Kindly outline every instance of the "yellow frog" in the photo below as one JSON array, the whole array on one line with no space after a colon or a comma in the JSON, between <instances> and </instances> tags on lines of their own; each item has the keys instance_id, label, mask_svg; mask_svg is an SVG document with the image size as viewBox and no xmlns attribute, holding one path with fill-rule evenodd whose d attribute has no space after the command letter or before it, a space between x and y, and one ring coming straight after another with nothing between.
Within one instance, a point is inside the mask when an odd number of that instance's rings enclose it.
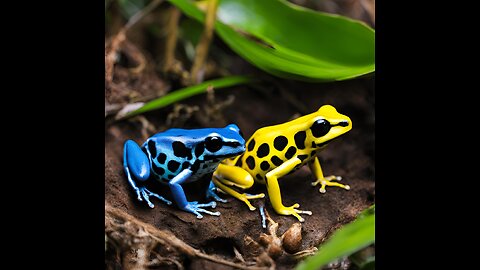
<instances>
[{"instance_id":1,"label":"yellow frog","mask_svg":"<svg viewBox=\"0 0 480 270\"><path fill-rule=\"evenodd\" d=\"M301 223L305 220L298 214L305 214L312 215L311 211L301 211L298 203L288 207L283 205L279 186L278 179L294 171L307 164L317 180L312 183L313 187L320 184L320 193L326 193L325 186L336 186L347 190L351 187L333 181L340 181L341 177L332 175L324 177L318 158L316 154L334 139L347 132L353 127L350 118L337 112L332 105L324 105L317 111L286 123L262 128L256 131L246 143L247 148L246 152L233 158L227 159L220 163L213 175L212 181L218 188L227 193L246 203L251 211L256 209L250 204L249 199L262 198L264 194L251 195L237 192L233 187L244 189L250 188L256 182L266 185L271 204L278 214L295 216Z\"/></svg>"}]
</instances>

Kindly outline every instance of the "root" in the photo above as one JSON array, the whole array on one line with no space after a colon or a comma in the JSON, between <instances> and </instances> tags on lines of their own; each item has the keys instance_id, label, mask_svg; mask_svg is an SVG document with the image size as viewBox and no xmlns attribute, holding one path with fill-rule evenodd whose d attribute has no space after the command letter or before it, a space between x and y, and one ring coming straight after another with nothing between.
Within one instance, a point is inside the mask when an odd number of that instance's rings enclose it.
<instances>
[{"instance_id":1,"label":"root","mask_svg":"<svg viewBox=\"0 0 480 270\"><path fill-rule=\"evenodd\" d=\"M199 250L192 247L178 238L169 231L160 230L149 224L145 223L126 213L107 204L105 206L105 231L108 239L107 243L111 241L113 246L121 247L125 250L136 249L136 258L125 256L123 260L124 266L129 266L128 269L142 269L152 265L175 264L179 269L183 269L180 259L180 254L187 256L191 259L196 258L201 258L216 263L233 267L238 269L255 270L265 270L269 268L263 267L249 266L232 262L218 257L214 255L208 255ZM159 248L169 251L170 254L166 257L153 250Z\"/></svg>"}]
</instances>

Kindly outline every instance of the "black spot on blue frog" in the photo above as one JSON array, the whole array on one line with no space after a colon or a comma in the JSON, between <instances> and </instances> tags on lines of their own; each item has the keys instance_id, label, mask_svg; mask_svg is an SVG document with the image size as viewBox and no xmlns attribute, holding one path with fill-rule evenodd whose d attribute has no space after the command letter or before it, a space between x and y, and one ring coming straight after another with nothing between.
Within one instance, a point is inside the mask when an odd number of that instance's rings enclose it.
<instances>
[{"instance_id":1,"label":"black spot on blue frog","mask_svg":"<svg viewBox=\"0 0 480 270\"><path fill-rule=\"evenodd\" d=\"M236 156L245 152L245 141L237 125L231 124L223 128L181 129L173 128L154 135L146 140L141 147L132 140L127 140L124 145L124 168L129 183L135 192L139 201L145 200L150 207L155 207L148 197L154 196L169 205L173 203L172 202L155 193L148 190L145 186L146 181L153 178L169 187L176 205L182 210L193 213L199 218L203 217L200 212L212 215L219 216L220 212L211 212L201 207L216 207L215 200L205 204L200 204L195 201L189 202L181 185L201 179L204 175L212 173L217 169L218 165L222 160ZM226 202L214 193L215 187L211 181L207 193L207 197L213 197L216 201Z\"/></svg>"}]
</instances>

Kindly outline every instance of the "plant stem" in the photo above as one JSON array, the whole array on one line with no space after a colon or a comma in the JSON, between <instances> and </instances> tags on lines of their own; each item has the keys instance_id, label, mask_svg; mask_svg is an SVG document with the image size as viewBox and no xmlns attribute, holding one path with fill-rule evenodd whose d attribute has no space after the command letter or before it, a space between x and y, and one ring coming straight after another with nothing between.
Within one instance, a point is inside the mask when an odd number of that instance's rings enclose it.
<instances>
[{"instance_id":1,"label":"plant stem","mask_svg":"<svg viewBox=\"0 0 480 270\"><path fill-rule=\"evenodd\" d=\"M216 20L216 13L218 5L218 0L209 0L208 2L206 14L205 27L200 40L196 47L196 51L194 61L191 69L190 76L190 84L195 84L199 83L203 81L204 67L205 61L207 57L210 44L213 36L215 20Z\"/></svg>"},{"instance_id":2,"label":"plant stem","mask_svg":"<svg viewBox=\"0 0 480 270\"><path fill-rule=\"evenodd\" d=\"M178 23L180 18L181 12L177 7L173 6L168 10L169 17L166 28L167 30L167 38L166 43L164 60L163 69L164 72L167 72L171 70L175 60L175 51L177 42L178 34Z\"/></svg>"}]
</instances>

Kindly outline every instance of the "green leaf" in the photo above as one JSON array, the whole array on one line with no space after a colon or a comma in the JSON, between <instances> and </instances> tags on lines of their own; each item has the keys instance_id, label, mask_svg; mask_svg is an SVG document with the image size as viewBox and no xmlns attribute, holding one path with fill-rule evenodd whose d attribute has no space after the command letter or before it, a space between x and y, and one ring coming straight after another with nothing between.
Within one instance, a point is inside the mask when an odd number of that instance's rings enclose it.
<instances>
[{"instance_id":1,"label":"green leaf","mask_svg":"<svg viewBox=\"0 0 480 270\"><path fill-rule=\"evenodd\" d=\"M375 33L373 29L361 22L341 16L319 12L300 7L283 0L220 0L217 12L216 32L231 49L254 65L276 76L309 81L325 81L344 80L371 73L375 70ZM184 14L197 20L203 22L206 16L191 0L168 0L173 4L180 8Z\"/></svg>"},{"instance_id":2,"label":"green leaf","mask_svg":"<svg viewBox=\"0 0 480 270\"><path fill-rule=\"evenodd\" d=\"M329 263L338 258L349 255L375 242L375 212L370 209L367 209L352 222L339 229L323 244L319 248L318 252L313 256L308 258L297 266L295 270L308 270L319 269Z\"/></svg>"},{"instance_id":3,"label":"green leaf","mask_svg":"<svg viewBox=\"0 0 480 270\"><path fill-rule=\"evenodd\" d=\"M363 218L363 217L371 215L375 213L375 204L372 205L365 209L359 214L358 214L357 218Z\"/></svg>"},{"instance_id":4,"label":"green leaf","mask_svg":"<svg viewBox=\"0 0 480 270\"><path fill-rule=\"evenodd\" d=\"M204 82L200 84L196 85L173 91L166 95L148 102L138 109L127 114L125 117L129 117L164 107L192 96L206 92L209 87L213 87L215 90L219 89L246 83L252 82L254 80L248 76L231 76Z\"/></svg>"}]
</instances>

